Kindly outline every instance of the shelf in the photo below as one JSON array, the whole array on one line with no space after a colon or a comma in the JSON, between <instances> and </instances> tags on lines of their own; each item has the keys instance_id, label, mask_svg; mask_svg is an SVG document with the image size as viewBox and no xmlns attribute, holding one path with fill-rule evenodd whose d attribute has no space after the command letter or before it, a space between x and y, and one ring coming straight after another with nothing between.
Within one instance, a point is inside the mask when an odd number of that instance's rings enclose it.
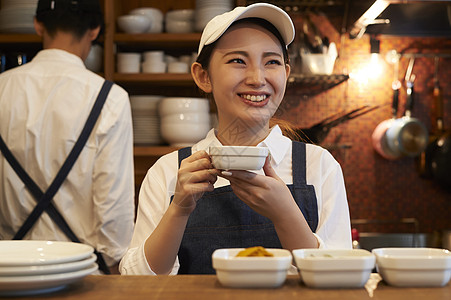
<instances>
[{"instance_id":1,"label":"shelf","mask_svg":"<svg viewBox=\"0 0 451 300\"><path fill-rule=\"evenodd\" d=\"M179 147L165 146L143 146L135 145L134 148L134 156L137 157L150 157L148 156L155 157L159 157L171 152L175 151L179 149Z\"/></svg>"},{"instance_id":2,"label":"shelf","mask_svg":"<svg viewBox=\"0 0 451 300\"><path fill-rule=\"evenodd\" d=\"M41 37L36 34L19 34L15 33L13 34L0 34L0 43L3 44L20 44L39 43L39 45L42 41Z\"/></svg>"},{"instance_id":3,"label":"shelf","mask_svg":"<svg viewBox=\"0 0 451 300\"><path fill-rule=\"evenodd\" d=\"M118 73L114 73L113 80L118 83L131 83L151 85L179 86L194 86L194 81L190 73L177 74L173 73L160 73L156 74L146 73L136 73L130 74Z\"/></svg>"},{"instance_id":4,"label":"shelf","mask_svg":"<svg viewBox=\"0 0 451 300\"><path fill-rule=\"evenodd\" d=\"M302 94L311 96L318 94L335 86L349 79L349 75L343 74L321 75L322 74L313 75L295 74L291 74L288 80L289 85L295 85L296 87Z\"/></svg>"},{"instance_id":5,"label":"shelf","mask_svg":"<svg viewBox=\"0 0 451 300\"><path fill-rule=\"evenodd\" d=\"M131 46L149 46L150 43L154 47L178 47L176 48L185 47L197 47L201 37L201 33L193 33L177 34L171 33L149 34L134 34L116 33L113 39L116 44Z\"/></svg>"}]
</instances>

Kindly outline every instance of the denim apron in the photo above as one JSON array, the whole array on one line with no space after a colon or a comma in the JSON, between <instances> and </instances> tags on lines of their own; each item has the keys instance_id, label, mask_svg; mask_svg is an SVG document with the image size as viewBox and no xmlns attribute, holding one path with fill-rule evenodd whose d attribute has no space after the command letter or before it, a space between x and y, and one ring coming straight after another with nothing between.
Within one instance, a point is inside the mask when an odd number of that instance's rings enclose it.
<instances>
[{"instance_id":1,"label":"denim apron","mask_svg":"<svg viewBox=\"0 0 451 300\"><path fill-rule=\"evenodd\" d=\"M262 246L266 248L282 248L273 224L269 219L255 212L235 195L230 186L224 186L204 194L198 201L195 209L189 217L178 254L180 265L179 274L214 274L211 257L214 250L221 248L245 248L255 246ZM314 186L306 184L306 144L293 140L292 158L293 184L287 185L294 199L301 210L311 230L315 233L318 223L318 209ZM182 160L191 155L191 147L179 149L179 167Z\"/></svg>"}]
</instances>

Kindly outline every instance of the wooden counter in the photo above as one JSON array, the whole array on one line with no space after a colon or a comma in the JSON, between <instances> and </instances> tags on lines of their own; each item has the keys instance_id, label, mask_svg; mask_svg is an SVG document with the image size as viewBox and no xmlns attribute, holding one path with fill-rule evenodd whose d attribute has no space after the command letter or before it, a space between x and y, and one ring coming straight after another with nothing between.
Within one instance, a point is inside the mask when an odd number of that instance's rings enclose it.
<instances>
[{"instance_id":1,"label":"wooden counter","mask_svg":"<svg viewBox=\"0 0 451 300\"><path fill-rule=\"evenodd\" d=\"M32 299L66 299L87 300L94 299L105 300L124 299L128 300L139 299L192 299L199 300L203 299L214 300L228 299L237 300L242 299L251 300L255 299L262 300L272 299L283 300L290 299L313 300L355 299L392 300L407 299L411 300L438 299L451 299L451 287L449 283L445 287L431 288L398 288L389 286L380 281L371 298L366 288L354 289L310 289L300 282L298 276L288 276L287 280L282 287L274 289L232 289L221 286L215 275L188 275L166 276L129 276L111 275L107 276L95 275L90 275L60 291L48 294L33 296ZM30 299L17 297L13 299Z\"/></svg>"}]
</instances>

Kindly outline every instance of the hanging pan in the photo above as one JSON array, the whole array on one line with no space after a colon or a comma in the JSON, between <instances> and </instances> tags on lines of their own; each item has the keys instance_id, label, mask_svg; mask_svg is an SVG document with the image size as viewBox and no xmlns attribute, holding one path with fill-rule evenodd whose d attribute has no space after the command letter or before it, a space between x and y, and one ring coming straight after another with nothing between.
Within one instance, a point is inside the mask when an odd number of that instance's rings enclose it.
<instances>
[{"instance_id":1,"label":"hanging pan","mask_svg":"<svg viewBox=\"0 0 451 300\"><path fill-rule=\"evenodd\" d=\"M403 155L414 157L419 155L426 148L428 141L428 132L424 124L417 119L411 116L411 112L413 108L414 100L414 84L415 76L412 72L414 61L414 57L410 60L406 75L407 95L405 115L403 117L396 119L386 131L387 143L390 150L395 153L399 152Z\"/></svg>"},{"instance_id":2,"label":"hanging pan","mask_svg":"<svg viewBox=\"0 0 451 300\"><path fill-rule=\"evenodd\" d=\"M387 159L393 160L402 156L399 150L395 152L390 150L387 143L386 132L390 127L397 117L398 106L399 100L399 90L401 86L401 83L398 79L398 61L396 61L394 67L394 79L392 83L393 94L392 103L392 118L382 121L374 130L372 136L372 143L375 150L378 153L383 157Z\"/></svg>"}]
</instances>

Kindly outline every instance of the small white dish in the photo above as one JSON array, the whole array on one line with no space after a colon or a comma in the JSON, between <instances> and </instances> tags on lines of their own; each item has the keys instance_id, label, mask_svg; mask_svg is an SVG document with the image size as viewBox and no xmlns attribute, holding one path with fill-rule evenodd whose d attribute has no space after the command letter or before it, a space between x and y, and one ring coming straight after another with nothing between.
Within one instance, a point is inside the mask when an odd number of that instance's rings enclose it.
<instances>
[{"instance_id":1,"label":"small white dish","mask_svg":"<svg viewBox=\"0 0 451 300\"><path fill-rule=\"evenodd\" d=\"M212 163L217 169L228 170L259 170L262 168L269 153L268 148L264 147L242 146L221 146L219 147L209 147L209 153L212 159Z\"/></svg>"},{"instance_id":2,"label":"small white dish","mask_svg":"<svg viewBox=\"0 0 451 300\"><path fill-rule=\"evenodd\" d=\"M216 270L217 278L221 284L228 287L241 288L275 288L280 286L285 282L288 270L291 266L292 256L288 250L284 249L265 249L274 255L273 257L263 257L259 256L253 257L235 257L243 248L231 248L229 249L218 249L213 252L212 257L213 268Z\"/></svg>"},{"instance_id":3,"label":"small white dish","mask_svg":"<svg viewBox=\"0 0 451 300\"><path fill-rule=\"evenodd\" d=\"M16 266L43 265L60 263L71 262L88 258L94 251L93 247L85 244L69 242L53 241L21 240L8 241L4 240L0 242L0 266Z\"/></svg>"},{"instance_id":4,"label":"small white dish","mask_svg":"<svg viewBox=\"0 0 451 300\"><path fill-rule=\"evenodd\" d=\"M96 261L97 255L93 254L86 259L81 260L72 262L54 264L44 265L17 266L0 266L0 276L19 276L17 275L25 276L34 275L55 274L60 273L71 272L83 269L89 266Z\"/></svg>"},{"instance_id":5,"label":"small white dish","mask_svg":"<svg viewBox=\"0 0 451 300\"><path fill-rule=\"evenodd\" d=\"M425 248L378 248L371 251L376 257L377 270L383 279L390 285L401 287L437 287L446 285L450 281L451 273L451 255L450 251L445 249Z\"/></svg>"},{"instance_id":6,"label":"small white dish","mask_svg":"<svg viewBox=\"0 0 451 300\"><path fill-rule=\"evenodd\" d=\"M61 273L57 274L36 275L20 276L8 276L6 277L0 276L0 296L21 296L39 294L51 292L62 289L67 285L82 279L84 277L94 272L98 269L98 265L96 263L92 263L91 265L83 269L72 272Z\"/></svg>"},{"instance_id":7,"label":"small white dish","mask_svg":"<svg viewBox=\"0 0 451 300\"><path fill-rule=\"evenodd\" d=\"M358 288L363 287L368 280L375 265L375 257L371 252L361 249L297 249L293 251L294 259L302 279L307 286L318 288Z\"/></svg>"}]
</instances>

